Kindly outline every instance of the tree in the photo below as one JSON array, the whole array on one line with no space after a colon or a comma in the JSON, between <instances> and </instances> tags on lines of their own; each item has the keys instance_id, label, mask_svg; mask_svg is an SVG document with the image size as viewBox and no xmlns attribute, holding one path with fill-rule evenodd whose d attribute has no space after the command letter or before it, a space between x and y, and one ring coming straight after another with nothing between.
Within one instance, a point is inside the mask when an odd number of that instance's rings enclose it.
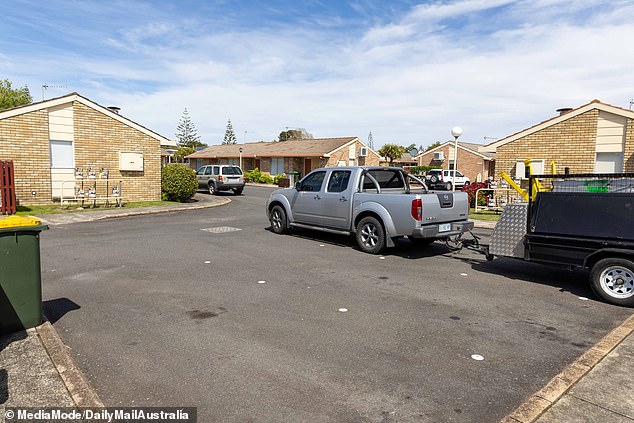
<instances>
[{"instance_id":1,"label":"tree","mask_svg":"<svg viewBox=\"0 0 634 423\"><path fill-rule=\"evenodd\" d=\"M383 157L387 158L390 164L396 159L400 158L403 154L405 152L405 148L401 146L394 144L386 144L377 151Z\"/></svg>"},{"instance_id":2,"label":"tree","mask_svg":"<svg viewBox=\"0 0 634 423\"><path fill-rule=\"evenodd\" d=\"M179 147L189 147L194 149L194 151L196 147L203 147L207 145L201 142L198 133L197 129L194 123L192 122L190 117L186 108L185 108L177 129L176 136L178 143Z\"/></svg>"},{"instance_id":3,"label":"tree","mask_svg":"<svg viewBox=\"0 0 634 423\"><path fill-rule=\"evenodd\" d=\"M197 151L193 147L182 146L178 148L178 149L173 155L176 160L176 162L179 162L184 163L184 158L188 155L192 154Z\"/></svg>"},{"instance_id":4,"label":"tree","mask_svg":"<svg viewBox=\"0 0 634 423\"><path fill-rule=\"evenodd\" d=\"M298 140L305 139L313 139L313 135L309 133L303 128L298 128L296 129L292 129L280 132L278 139L280 141L284 141L296 139Z\"/></svg>"},{"instance_id":5,"label":"tree","mask_svg":"<svg viewBox=\"0 0 634 423\"><path fill-rule=\"evenodd\" d=\"M237 139L232 126L230 119L229 119L227 124L223 142L221 143L224 144L235 144L237 143Z\"/></svg>"},{"instance_id":6,"label":"tree","mask_svg":"<svg viewBox=\"0 0 634 423\"><path fill-rule=\"evenodd\" d=\"M7 78L4 81L0 81L0 110L8 109L32 103L33 100L27 86L21 87L23 88L12 89L12 84Z\"/></svg>"},{"instance_id":7,"label":"tree","mask_svg":"<svg viewBox=\"0 0 634 423\"><path fill-rule=\"evenodd\" d=\"M440 146L441 144L441 142L439 141L437 141L426 148L425 151L428 151Z\"/></svg>"}]
</instances>

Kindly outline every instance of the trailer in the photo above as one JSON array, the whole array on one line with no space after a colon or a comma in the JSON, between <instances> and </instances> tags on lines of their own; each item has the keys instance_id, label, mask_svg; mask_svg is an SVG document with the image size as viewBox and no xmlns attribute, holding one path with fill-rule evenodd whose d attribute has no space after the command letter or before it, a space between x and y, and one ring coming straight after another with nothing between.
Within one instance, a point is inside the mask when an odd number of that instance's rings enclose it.
<instances>
[{"instance_id":1,"label":"trailer","mask_svg":"<svg viewBox=\"0 0 634 423\"><path fill-rule=\"evenodd\" d=\"M594 292L605 301L622 306L634 307L634 173L616 174L530 175L528 201L507 205L493 231L490 245L479 244L477 236L472 240L463 240L462 244L469 249L482 253L490 260L496 257L511 257L527 261L583 268L590 270L590 283Z\"/></svg>"}]
</instances>

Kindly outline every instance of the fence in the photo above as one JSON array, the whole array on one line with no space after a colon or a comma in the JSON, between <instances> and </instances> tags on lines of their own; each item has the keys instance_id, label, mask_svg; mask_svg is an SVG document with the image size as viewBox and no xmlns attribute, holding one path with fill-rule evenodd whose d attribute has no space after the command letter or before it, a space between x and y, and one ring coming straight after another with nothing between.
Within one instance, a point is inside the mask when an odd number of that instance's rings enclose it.
<instances>
[{"instance_id":1,"label":"fence","mask_svg":"<svg viewBox=\"0 0 634 423\"><path fill-rule=\"evenodd\" d=\"M15 214L17 210L16 207L16 202L13 161L0 161L0 210L2 215L8 215Z\"/></svg>"}]
</instances>

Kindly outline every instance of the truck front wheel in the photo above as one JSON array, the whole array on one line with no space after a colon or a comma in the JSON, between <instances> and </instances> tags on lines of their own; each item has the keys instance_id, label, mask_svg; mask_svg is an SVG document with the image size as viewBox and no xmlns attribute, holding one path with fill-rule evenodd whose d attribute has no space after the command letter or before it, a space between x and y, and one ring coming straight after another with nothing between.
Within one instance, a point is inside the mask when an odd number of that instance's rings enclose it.
<instances>
[{"instance_id":1,"label":"truck front wheel","mask_svg":"<svg viewBox=\"0 0 634 423\"><path fill-rule=\"evenodd\" d=\"M361 250L367 253L374 254L378 254L385 248L386 244L385 233L382 225L379 220L371 216L367 216L360 220L356 228L356 237L357 243Z\"/></svg>"},{"instance_id":2,"label":"truck front wheel","mask_svg":"<svg viewBox=\"0 0 634 423\"><path fill-rule=\"evenodd\" d=\"M603 299L608 302L618 305L631 307L634 306L634 263L630 260L619 258L607 258L599 261L593 266L591 273L591 285L595 293Z\"/></svg>"},{"instance_id":3,"label":"truck front wheel","mask_svg":"<svg viewBox=\"0 0 634 423\"><path fill-rule=\"evenodd\" d=\"M277 234L284 234L288 232L288 227L286 214L282 206L276 205L270 211L269 219L271 224L272 231Z\"/></svg>"}]
</instances>

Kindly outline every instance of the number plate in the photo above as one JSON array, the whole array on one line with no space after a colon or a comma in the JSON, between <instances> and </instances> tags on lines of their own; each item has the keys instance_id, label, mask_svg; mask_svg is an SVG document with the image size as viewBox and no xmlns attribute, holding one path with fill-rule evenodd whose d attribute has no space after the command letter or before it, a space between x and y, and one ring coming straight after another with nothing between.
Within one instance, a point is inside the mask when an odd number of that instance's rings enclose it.
<instances>
[{"instance_id":1,"label":"number plate","mask_svg":"<svg viewBox=\"0 0 634 423\"><path fill-rule=\"evenodd\" d=\"M441 232L446 232L451 230L451 224L449 223L445 224L440 224L438 228L438 231Z\"/></svg>"}]
</instances>

